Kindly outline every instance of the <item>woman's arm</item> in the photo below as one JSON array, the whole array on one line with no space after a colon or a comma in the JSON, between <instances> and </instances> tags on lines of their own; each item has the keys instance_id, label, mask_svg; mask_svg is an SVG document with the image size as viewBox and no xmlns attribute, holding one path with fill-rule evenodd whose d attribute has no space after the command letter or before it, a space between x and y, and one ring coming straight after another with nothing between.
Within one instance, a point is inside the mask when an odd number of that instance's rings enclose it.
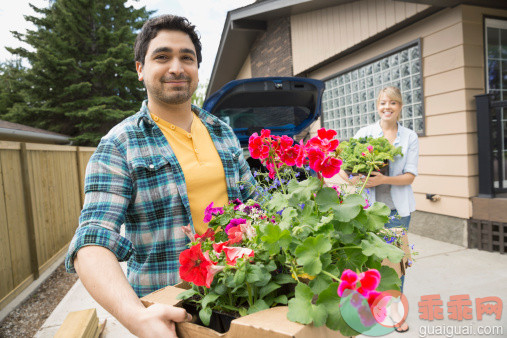
<instances>
[{"instance_id":1,"label":"woman's arm","mask_svg":"<svg viewBox=\"0 0 507 338\"><path fill-rule=\"evenodd\" d=\"M415 175L411 173L406 173L396 176L386 176L378 172L372 172L365 187L368 188L374 187L382 184L399 185L411 185L415 178ZM365 178L363 178L364 183Z\"/></svg>"}]
</instances>

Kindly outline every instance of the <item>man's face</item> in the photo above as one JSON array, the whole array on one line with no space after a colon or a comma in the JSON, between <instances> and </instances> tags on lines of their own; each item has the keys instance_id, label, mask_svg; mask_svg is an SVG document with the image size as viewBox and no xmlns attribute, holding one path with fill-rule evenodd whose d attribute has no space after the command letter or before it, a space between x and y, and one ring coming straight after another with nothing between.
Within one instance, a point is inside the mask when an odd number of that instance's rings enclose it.
<instances>
[{"instance_id":1,"label":"man's face","mask_svg":"<svg viewBox=\"0 0 507 338\"><path fill-rule=\"evenodd\" d=\"M169 104L180 104L188 102L197 88L198 82L198 66L195 48L189 36L185 32L170 30L161 30L154 39L150 41L143 66L140 62L136 62L136 67L138 74L139 80L143 81L148 93L148 100Z\"/></svg>"}]
</instances>

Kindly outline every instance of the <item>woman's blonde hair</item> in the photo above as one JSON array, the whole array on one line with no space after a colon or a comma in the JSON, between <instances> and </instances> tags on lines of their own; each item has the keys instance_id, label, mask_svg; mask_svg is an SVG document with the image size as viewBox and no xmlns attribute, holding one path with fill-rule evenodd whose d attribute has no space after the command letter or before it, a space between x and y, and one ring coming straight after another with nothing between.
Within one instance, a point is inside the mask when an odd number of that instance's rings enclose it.
<instances>
[{"instance_id":1,"label":"woman's blonde hair","mask_svg":"<svg viewBox=\"0 0 507 338\"><path fill-rule=\"evenodd\" d=\"M377 98L377 107L378 105L381 97L384 93L390 100L393 100L399 102L402 107L403 105L403 101L400 89L397 87L392 86L388 86L380 90L380 91ZM397 119L400 120L401 116L401 111Z\"/></svg>"}]
</instances>

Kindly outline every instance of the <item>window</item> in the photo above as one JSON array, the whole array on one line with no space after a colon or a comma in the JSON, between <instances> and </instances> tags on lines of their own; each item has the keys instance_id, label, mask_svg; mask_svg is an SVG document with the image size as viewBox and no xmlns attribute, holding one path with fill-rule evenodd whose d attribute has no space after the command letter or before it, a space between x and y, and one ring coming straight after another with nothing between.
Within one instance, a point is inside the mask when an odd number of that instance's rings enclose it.
<instances>
[{"instance_id":1,"label":"window","mask_svg":"<svg viewBox=\"0 0 507 338\"><path fill-rule=\"evenodd\" d=\"M378 120L376 101L379 91L386 86L395 86L401 89L404 103L400 121L402 125L415 131L419 134L424 133L424 117L420 44L413 44L407 47L403 47L393 52L329 78L325 81L326 87L323 98L323 126L328 129L333 129L337 131L339 139L347 139L351 137L361 128Z\"/></svg>"},{"instance_id":2,"label":"window","mask_svg":"<svg viewBox=\"0 0 507 338\"><path fill-rule=\"evenodd\" d=\"M488 18L485 21L485 55L487 74L487 78L486 85L487 93L492 94L492 101L501 101L500 106L493 109L492 121L493 131L492 129L493 147L494 187L503 190L507 187L507 107L507 76L507 20L492 19Z\"/></svg>"}]
</instances>

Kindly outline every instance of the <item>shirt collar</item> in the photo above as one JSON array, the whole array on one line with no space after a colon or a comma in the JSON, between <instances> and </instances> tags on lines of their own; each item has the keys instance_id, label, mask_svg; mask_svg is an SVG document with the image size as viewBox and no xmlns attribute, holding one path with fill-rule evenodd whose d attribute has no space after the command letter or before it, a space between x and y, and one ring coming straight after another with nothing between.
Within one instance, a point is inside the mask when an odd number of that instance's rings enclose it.
<instances>
[{"instance_id":1,"label":"shirt collar","mask_svg":"<svg viewBox=\"0 0 507 338\"><path fill-rule=\"evenodd\" d=\"M372 133L375 139L376 138L384 136L382 129L380 125L380 119L378 122L373 125L373 128ZM397 124L397 133L395 141L394 140L394 145L398 144L400 140L401 125L398 121Z\"/></svg>"},{"instance_id":2,"label":"shirt collar","mask_svg":"<svg viewBox=\"0 0 507 338\"><path fill-rule=\"evenodd\" d=\"M203 123L213 126L218 123L218 118L212 115L203 109L196 106L192 104L191 108L194 113L198 116ZM147 106L149 100L143 100L141 108L138 113L137 122L138 127L142 121L148 126L153 126L155 122L152 120L151 115Z\"/></svg>"}]
</instances>

